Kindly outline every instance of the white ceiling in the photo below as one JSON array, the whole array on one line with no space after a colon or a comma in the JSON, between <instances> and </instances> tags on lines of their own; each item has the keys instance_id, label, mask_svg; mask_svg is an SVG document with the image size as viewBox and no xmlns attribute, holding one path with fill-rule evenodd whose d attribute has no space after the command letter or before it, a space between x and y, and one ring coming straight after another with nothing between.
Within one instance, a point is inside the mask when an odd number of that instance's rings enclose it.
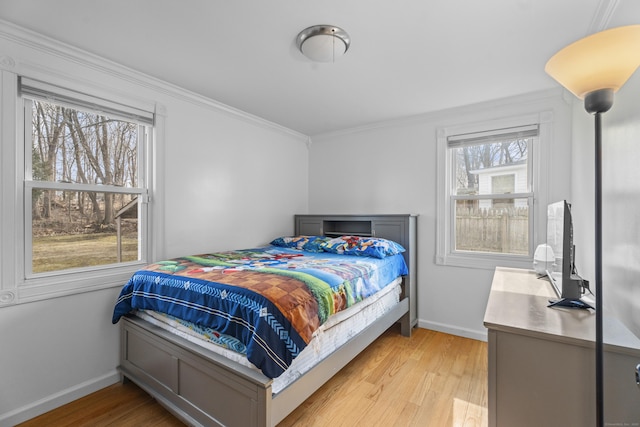
<instances>
[{"instance_id":1,"label":"white ceiling","mask_svg":"<svg viewBox=\"0 0 640 427\"><path fill-rule=\"evenodd\" d=\"M0 18L75 46L307 135L313 135L555 87L556 83L544 73L544 66L549 57L569 43L593 32L620 25L640 23L640 0L243 0L0 0ZM304 28L318 24L342 26L350 35L353 43L346 55L334 63L312 63L300 54L295 47L295 37Z\"/></svg>"}]
</instances>

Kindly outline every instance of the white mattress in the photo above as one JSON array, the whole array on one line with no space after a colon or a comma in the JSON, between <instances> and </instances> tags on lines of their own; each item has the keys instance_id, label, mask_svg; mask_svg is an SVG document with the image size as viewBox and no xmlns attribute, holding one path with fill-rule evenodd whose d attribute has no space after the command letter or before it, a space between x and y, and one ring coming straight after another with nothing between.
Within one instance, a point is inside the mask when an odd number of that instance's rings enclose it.
<instances>
[{"instance_id":1,"label":"white mattress","mask_svg":"<svg viewBox=\"0 0 640 427\"><path fill-rule=\"evenodd\" d=\"M314 333L314 337L282 375L274 379L272 386L272 391L275 395L314 366L368 326L373 321L392 309L399 302L401 278L397 278L394 282L385 287L378 293L351 307L332 316ZM222 347L202 338L194 331L181 325L162 314L150 311L137 311L137 316L153 324L214 352L222 355L242 365L258 370L255 366L248 361L245 355Z\"/></svg>"}]
</instances>

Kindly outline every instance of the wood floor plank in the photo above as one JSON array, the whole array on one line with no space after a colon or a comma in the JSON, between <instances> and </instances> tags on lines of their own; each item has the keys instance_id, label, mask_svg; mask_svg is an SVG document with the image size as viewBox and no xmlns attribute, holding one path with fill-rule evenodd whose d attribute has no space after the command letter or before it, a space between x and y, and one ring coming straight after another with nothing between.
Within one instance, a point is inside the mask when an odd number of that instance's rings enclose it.
<instances>
[{"instance_id":1,"label":"wood floor plank","mask_svg":"<svg viewBox=\"0 0 640 427\"><path fill-rule=\"evenodd\" d=\"M103 427L110 426L127 427L148 426L171 427L184 427L184 424L133 383L128 382L123 384L118 383L70 403L19 425L19 427Z\"/></svg>"},{"instance_id":2,"label":"wood floor plank","mask_svg":"<svg viewBox=\"0 0 640 427\"><path fill-rule=\"evenodd\" d=\"M384 334L280 423L278 427L312 427L365 425L369 426L486 427L488 423L487 412L487 343L424 329L414 329L411 339L399 334L399 327L394 326ZM183 427L182 423L147 394L132 383L113 385L20 425L20 427L86 427L127 427L140 426Z\"/></svg>"}]
</instances>

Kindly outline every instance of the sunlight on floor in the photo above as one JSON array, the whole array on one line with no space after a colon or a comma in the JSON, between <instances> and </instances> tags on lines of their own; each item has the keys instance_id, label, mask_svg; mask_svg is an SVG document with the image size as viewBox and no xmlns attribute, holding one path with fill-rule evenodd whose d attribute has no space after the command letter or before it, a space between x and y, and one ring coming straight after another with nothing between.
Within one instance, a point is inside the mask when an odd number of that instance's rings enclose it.
<instances>
[{"instance_id":1,"label":"sunlight on floor","mask_svg":"<svg viewBox=\"0 0 640 427\"><path fill-rule=\"evenodd\" d=\"M454 398L453 409L453 418L452 427L485 427L488 423L488 417L487 408L458 398Z\"/></svg>"}]
</instances>

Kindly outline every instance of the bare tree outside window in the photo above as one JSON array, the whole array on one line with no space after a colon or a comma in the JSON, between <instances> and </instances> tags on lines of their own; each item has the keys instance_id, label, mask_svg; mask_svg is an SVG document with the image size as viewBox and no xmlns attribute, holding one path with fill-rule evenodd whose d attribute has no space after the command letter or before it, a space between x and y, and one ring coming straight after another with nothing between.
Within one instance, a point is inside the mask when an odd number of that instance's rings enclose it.
<instances>
[{"instance_id":1,"label":"bare tree outside window","mask_svg":"<svg viewBox=\"0 0 640 427\"><path fill-rule=\"evenodd\" d=\"M32 125L31 174L25 178L33 181L31 199L32 271L36 273L138 260L138 206L131 203L140 195L127 190L138 187L138 151L140 125L135 123L44 101L32 100L30 104ZM107 191L98 191L102 185Z\"/></svg>"}]
</instances>

